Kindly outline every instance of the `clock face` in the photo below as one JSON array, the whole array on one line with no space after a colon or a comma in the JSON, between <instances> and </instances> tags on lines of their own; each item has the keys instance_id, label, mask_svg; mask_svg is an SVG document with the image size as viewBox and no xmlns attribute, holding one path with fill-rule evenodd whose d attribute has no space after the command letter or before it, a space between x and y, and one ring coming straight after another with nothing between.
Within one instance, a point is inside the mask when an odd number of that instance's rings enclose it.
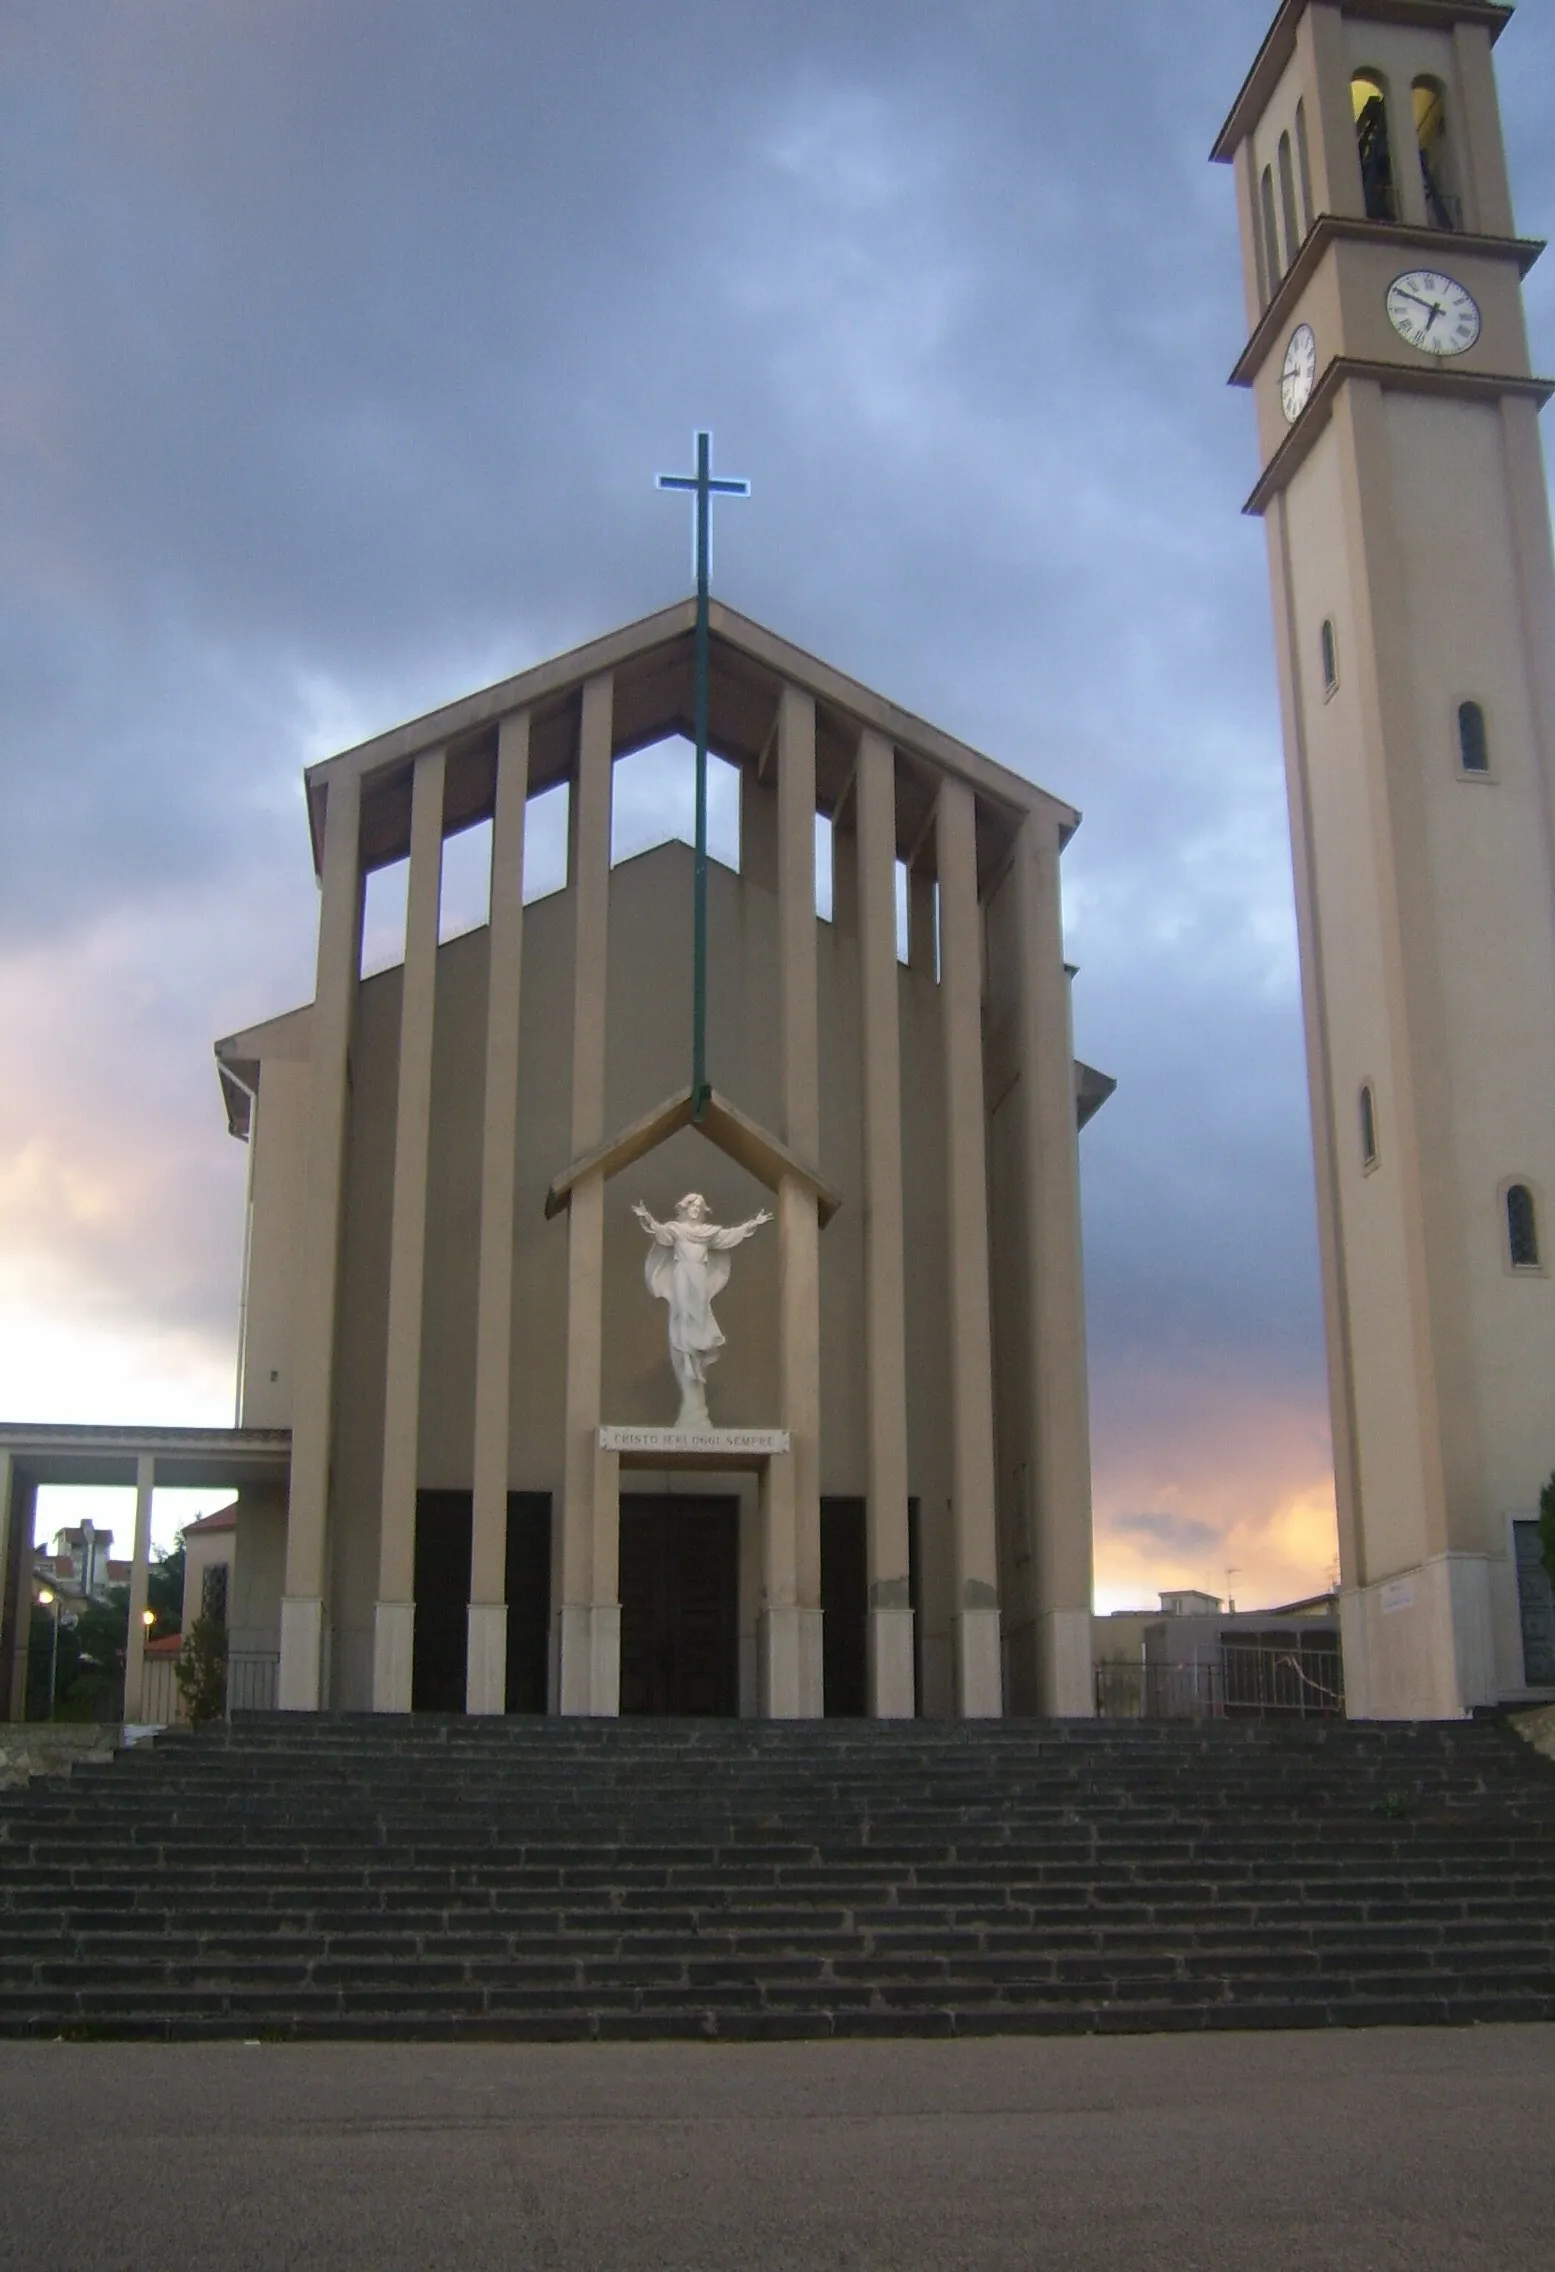
<instances>
[{"instance_id":1,"label":"clock face","mask_svg":"<svg viewBox=\"0 0 1555 2272\"><path fill-rule=\"evenodd\" d=\"M1281 376L1281 401L1287 422L1294 423L1310 401L1315 381L1317 364L1317 347L1313 327L1304 323L1295 330L1288 345Z\"/></svg>"},{"instance_id":2,"label":"clock face","mask_svg":"<svg viewBox=\"0 0 1555 2272\"><path fill-rule=\"evenodd\" d=\"M1465 287L1444 273L1423 269L1405 273L1394 280L1387 293L1387 313L1394 328L1406 343L1441 358L1462 354L1475 345L1482 328L1480 308Z\"/></svg>"}]
</instances>

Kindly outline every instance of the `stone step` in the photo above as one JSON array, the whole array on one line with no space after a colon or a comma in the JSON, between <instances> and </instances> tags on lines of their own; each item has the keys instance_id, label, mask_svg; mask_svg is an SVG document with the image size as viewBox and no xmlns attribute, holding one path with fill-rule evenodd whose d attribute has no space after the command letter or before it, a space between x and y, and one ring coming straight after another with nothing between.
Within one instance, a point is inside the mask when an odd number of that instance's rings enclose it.
<instances>
[{"instance_id":1,"label":"stone step","mask_svg":"<svg viewBox=\"0 0 1555 2272\"><path fill-rule=\"evenodd\" d=\"M0 1801L0 2034L546 2036L957 2033L1555 2015L1555 1774L1502 1728L1048 1726L387 1721L366 1716L303 1723L278 1715L170 1738Z\"/></svg>"}]
</instances>

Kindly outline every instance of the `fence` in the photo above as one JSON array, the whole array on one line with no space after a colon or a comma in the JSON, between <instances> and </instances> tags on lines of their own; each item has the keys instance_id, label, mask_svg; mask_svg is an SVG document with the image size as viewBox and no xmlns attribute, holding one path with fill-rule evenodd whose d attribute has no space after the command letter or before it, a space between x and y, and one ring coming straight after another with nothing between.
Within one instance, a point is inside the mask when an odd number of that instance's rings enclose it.
<instances>
[{"instance_id":1,"label":"fence","mask_svg":"<svg viewBox=\"0 0 1555 2272\"><path fill-rule=\"evenodd\" d=\"M234 1651L229 1654L226 1667L225 1712L229 1719L234 1711L271 1710L275 1705L278 1659L277 1652ZM142 1709L145 1722L165 1725L184 1721L187 1715L177 1680L178 1658L161 1656L145 1660L143 1675Z\"/></svg>"},{"instance_id":2,"label":"fence","mask_svg":"<svg viewBox=\"0 0 1555 2272\"><path fill-rule=\"evenodd\" d=\"M1214 1656L1183 1662L1100 1663L1094 1668L1097 1715L1124 1719L1329 1718L1344 1716L1343 1660L1335 1636L1325 1635L1282 1646L1227 1639Z\"/></svg>"}]
</instances>

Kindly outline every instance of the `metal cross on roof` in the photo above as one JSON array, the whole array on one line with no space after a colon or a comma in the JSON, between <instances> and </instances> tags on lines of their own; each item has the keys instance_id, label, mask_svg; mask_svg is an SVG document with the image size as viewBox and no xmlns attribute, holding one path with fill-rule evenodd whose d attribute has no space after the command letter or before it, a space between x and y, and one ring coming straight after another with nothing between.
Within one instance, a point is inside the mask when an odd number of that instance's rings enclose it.
<instances>
[{"instance_id":1,"label":"metal cross on roof","mask_svg":"<svg viewBox=\"0 0 1555 2272\"><path fill-rule=\"evenodd\" d=\"M745 479L715 478L710 471L711 433L699 430L695 437L696 473L688 476L658 475L658 488L695 493L694 546L697 599L695 639L695 839L693 953L693 1041L691 1089L694 1121L702 1120L710 1092L706 1071L707 877L707 752L709 697L709 609L711 500L714 495L749 496L750 484Z\"/></svg>"}]
</instances>

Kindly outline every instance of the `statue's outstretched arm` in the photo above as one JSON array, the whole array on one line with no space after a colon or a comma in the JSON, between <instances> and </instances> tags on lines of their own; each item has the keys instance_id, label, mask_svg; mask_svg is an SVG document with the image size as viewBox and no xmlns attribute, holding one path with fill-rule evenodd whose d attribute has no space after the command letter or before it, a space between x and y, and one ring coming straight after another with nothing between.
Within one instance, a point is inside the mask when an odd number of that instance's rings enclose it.
<instances>
[{"instance_id":1,"label":"statue's outstretched arm","mask_svg":"<svg viewBox=\"0 0 1555 2272\"><path fill-rule=\"evenodd\" d=\"M672 1235L665 1225L656 1220L642 1202L636 1202L633 1207L633 1211L642 1225L657 1242L666 1245L671 1243Z\"/></svg>"},{"instance_id":2,"label":"statue's outstretched arm","mask_svg":"<svg viewBox=\"0 0 1555 2272\"><path fill-rule=\"evenodd\" d=\"M763 1209L754 1216L741 1224L717 1230L709 1243L715 1249L726 1250L739 1244L772 1219L770 1211Z\"/></svg>"}]
</instances>

